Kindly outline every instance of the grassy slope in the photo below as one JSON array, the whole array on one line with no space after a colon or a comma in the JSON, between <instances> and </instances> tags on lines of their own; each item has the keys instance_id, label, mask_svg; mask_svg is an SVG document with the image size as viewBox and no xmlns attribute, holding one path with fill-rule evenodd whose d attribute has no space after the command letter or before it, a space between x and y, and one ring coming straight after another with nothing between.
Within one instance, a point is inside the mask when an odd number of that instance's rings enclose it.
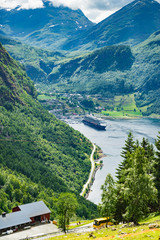
<instances>
[{"instance_id":1,"label":"grassy slope","mask_svg":"<svg viewBox=\"0 0 160 240\"><path fill-rule=\"evenodd\" d=\"M129 227L121 227L123 226L122 224L118 225L110 226L112 227L102 229L95 232L93 232L93 235L97 238L95 239L102 240L120 239L133 240L143 240L154 239L158 239L160 234L160 228L154 229L149 229L148 224L150 223L154 223L159 224L160 220L160 215L159 215L155 217L150 217L142 222L141 222L139 226ZM89 238L89 233L78 233L73 234L67 234L65 237L65 239L74 240L84 240ZM48 239L52 240L59 240L64 239L64 235L50 238ZM113 231L112 229L114 228L115 230Z\"/></svg>"},{"instance_id":2,"label":"grassy slope","mask_svg":"<svg viewBox=\"0 0 160 240\"><path fill-rule=\"evenodd\" d=\"M140 117L142 116L142 112L146 110L145 109L137 108L135 100L135 98L134 94L130 94L122 96L117 96L115 97L113 102L114 110L112 111L107 111L109 110L103 111L102 112L103 114L107 116L118 118L133 117Z\"/></svg>"}]
</instances>

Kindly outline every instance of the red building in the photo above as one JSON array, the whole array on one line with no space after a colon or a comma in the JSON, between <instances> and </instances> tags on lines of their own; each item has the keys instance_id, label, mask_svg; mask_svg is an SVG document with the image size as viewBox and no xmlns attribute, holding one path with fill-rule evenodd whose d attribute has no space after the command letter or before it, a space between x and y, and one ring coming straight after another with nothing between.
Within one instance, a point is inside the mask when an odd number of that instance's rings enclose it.
<instances>
[{"instance_id":1,"label":"red building","mask_svg":"<svg viewBox=\"0 0 160 240\"><path fill-rule=\"evenodd\" d=\"M39 222L44 221L49 221L50 219L50 213L51 213L49 209L44 203L43 201L39 201L39 202L30 203L22 205L20 205L12 209L12 212L22 211L25 216L29 217L31 219L32 223L39 221Z\"/></svg>"}]
</instances>

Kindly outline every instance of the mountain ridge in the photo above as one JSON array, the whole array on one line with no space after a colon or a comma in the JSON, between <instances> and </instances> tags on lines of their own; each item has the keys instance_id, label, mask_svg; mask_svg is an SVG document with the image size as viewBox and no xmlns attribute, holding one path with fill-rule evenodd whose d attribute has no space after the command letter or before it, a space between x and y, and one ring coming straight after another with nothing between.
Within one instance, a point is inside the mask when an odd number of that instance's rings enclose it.
<instances>
[{"instance_id":1,"label":"mountain ridge","mask_svg":"<svg viewBox=\"0 0 160 240\"><path fill-rule=\"evenodd\" d=\"M67 7L59 6L61 7L55 7L47 1L46 1L43 8L31 9L20 9L16 8L9 11L4 9L0 9L0 17L1 31L2 31L9 36L16 37L29 44L32 42L32 45L45 47L46 46L54 47L56 50L56 46L60 46L71 34L74 35L81 31L85 31L90 26L94 25L83 13L80 9L76 10L73 10ZM59 43L56 42L59 41Z\"/></svg>"},{"instance_id":2,"label":"mountain ridge","mask_svg":"<svg viewBox=\"0 0 160 240\"><path fill-rule=\"evenodd\" d=\"M131 45L135 45L146 39L151 34L159 29L160 23L160 5L158 2L150 0L136 0L125 6L110 16L94 26L90 29L84 34L82 34L74 40L74 39L69 41L64 45L63 49L68 50L72 49L76 50L80 48L84 49L90 49L103 47L107 45L120 44L124 44L125 43Z\"/></svg>"},{"instance_id":3,"label":"mountain ridge","mask_svg":"<svg viewBox=\"0 0 160 240\"><path fill-rule=\"evenodd\" d=\"M96 25L87 19L81 10L72 10L69 8L61 6L59 7L53 7L48 1L44 2L44 8L32 9L28 10L22 9L18 10L14 9L8 12L4 9L0 9L1 17L0 16L1 31L11 37L15 37L24 42L30 45L46 48L53 50L68 50L72 51L79 50L84 51L92 50L103 47L108 45L121 44L136 45L148 38L150 34L158 30L160 25L160 4L153 0L135 0L122 8ZM40 21L38 21L38 16L42 16Z\"/></svg>"}]
</instances>

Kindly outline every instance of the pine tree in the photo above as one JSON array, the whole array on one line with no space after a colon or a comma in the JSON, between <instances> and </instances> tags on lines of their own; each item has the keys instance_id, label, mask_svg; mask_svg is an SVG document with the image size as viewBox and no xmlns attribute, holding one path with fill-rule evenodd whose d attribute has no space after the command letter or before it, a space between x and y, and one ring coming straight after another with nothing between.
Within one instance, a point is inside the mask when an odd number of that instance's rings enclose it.
<instances>
[{"instance_id":1,"label":"pine tree","mask_svg":"<svg viewBox=\"0 0 160 240\"><path fill-rule=\"evenodd\" d=\"M130 131L128 135L128 137L126 141L125 140L125 145L122 149L121 156L123 159L121 163L120 162L118 169L117 167L116 176L118 179L118 181L119 183L123 183L125 178L124 171L126 174L125 169L127 169L130 165L130 161L129 163L130 156L133 152L135 150L136 146L133 136L132 132Z\"/></svg>"},{"instance_id":2,"label":"pine tree","mask_svg":"<svg viewBox=\"0 0 160 240\"><path fill-rule=\"evenodd\" d=\"M158 191L158 201L160 202L160 136L157 136L157 140L155 141L155 145L157 149L156 154L155 163L154 168L155 166L155 184ZM160 205L160 203L158 204ZM159 133L160 135L160 132Z\"/></svg>"},{"instance_id":3,"label":"pine tree","mask_svg":"<svg viewBox=\"0 0 160 240\"><path fill-rule=\"evenodd\" d=\"M154 158L154 148L152 144L150 144L148 139L143 138L141 144L141 145L145 151L145 155L149 160L150 158L151 163Z\"/></svg>"},{"instance_id":4,"label":"pine tree","mask_svg":"<svg viewBox=\"0 0 160 240\"><path fill-rule=\"evenodd\" d=\"M150 163L146 156L145 157L145 152L144 148L140 147L138 147L135 151L135 152L131 154L130 158L132 163L130 168L126 170L127 172L122 193L126 204L125 214L123 216L125 220L129 221L133 221L134 223L138 223L139 220L148 213L150 209L149 208L150 205L157 201L157 190L155 187L153 176L150 172Z\"/></svg>"},{"instance_id":5,"label":"pine tree","mask_svg":"<svg viewBox=\"0 0 160 240\"><path fill-rule=\"evenodd\" d=\"M131 174L133 166L133 158L138 150L136 149L141 149L144 155L143 157L146 159L147 167L148 174L152 175L154 171L154 166L153 168L154 162L154 150L153 145L149 143L148 139L143 138L142 142L140 144L138 141L134 141L132 133L130 132L123 148L121 155L123 158L123 160L119 166L117 170L117 176L118 180L117 191L118 192L117 199L116 214L117 220L122 220L124 215L126 212L126 206L128 206L127 200L124 196L124 191L125 185L127 180ZM155 206L152 201L149 205L153 208L155 208ZM141 164L141 160L139 157L139 164Z\"/></svg>"}]
</instances>

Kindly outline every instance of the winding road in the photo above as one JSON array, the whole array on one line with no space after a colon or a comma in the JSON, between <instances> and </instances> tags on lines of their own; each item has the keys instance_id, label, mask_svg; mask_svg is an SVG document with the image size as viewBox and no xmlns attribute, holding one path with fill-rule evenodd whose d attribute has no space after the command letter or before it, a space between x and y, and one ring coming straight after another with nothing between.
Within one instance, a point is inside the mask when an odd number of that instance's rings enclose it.
<instances>
[{"instance_id":1,"label":"winding road","mask_svg":"<svg viewBox=\"0 0 160 240\"><path fill-rule=\"evenodd\" d=\"M89 177L86 183L84 184L83 189L80 195L83 196L85 192L85 190L86 190L88 186L91 181L92 177L94 173L95 168L95 164L93 156L96 148L95 144L93 144L93 149L90 157L91 165L91 169Z\"/></svg>"}]
</instances>

